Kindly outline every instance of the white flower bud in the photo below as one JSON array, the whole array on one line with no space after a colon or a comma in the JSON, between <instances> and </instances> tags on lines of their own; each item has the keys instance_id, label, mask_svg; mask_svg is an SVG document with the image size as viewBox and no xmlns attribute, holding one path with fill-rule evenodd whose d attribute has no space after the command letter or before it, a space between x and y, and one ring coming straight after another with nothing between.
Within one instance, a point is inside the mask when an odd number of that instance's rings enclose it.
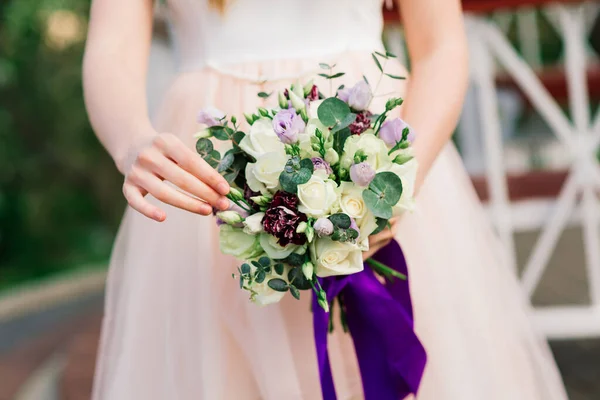
<instances>
[{"instance_id":1,"label":"white flower bud","mask_svg":"<svg viewBox=\"0 0 600 400\"><path fill-rule=\"evenodd\" d=\"M263 226L262 221L264 217L265 213L261 212L248 216L243 222L244 227L243 232L251 235L255 235L263 231Z\"/></svg>"},{"instance_id":2,"label":"white flower bud","mask_svg":"<svg viewBox=\"0 0 600 400\"><path fill-rule=\"evenodd\" d=\"M332 148L329 148L326 152L325 157L325 161L326 161L331 165L335 165L339 160L339 156L337 152Z\"/></svg>"},{"instance_id":3,"label":"white flower bud","mask_svg":"<svg viewBox=\"0 0 600 400\"><path fill-rule=\"evenodd\" d=\"M306 83L303 87L303 95L306 96L310 93L314 84L314 82L312 79Z\"/></svg>"},{"instance_id":4,"label":"white flower bud","mask_svg":"<svg viewBox=\"0 0 600 400\"><path fill-rule=\"evenodd\" d=\"M305 234L309 243L313 241L314 237L315 231L313 227L308 226L306 229Z\"/></svg>"},{"instance_id":5,"label":"white flower bud","mask_svg":"<svg viewBox=\"0 0 600 400\"><path fill-rule=\"evenodd\" d=\"M306 108L304 101L304 99L292 91L289 91L289 93L290 99L295 110L299 112L304 109Z\"/></svg>"},{"instance_id":6,"label":"white flower bud","mask_svg":"<svg viewBox=\"0 0 600 400\"><path fill-rule=\"evenodd\" d=\"M280 108L285 109L289 108L288 107L288 101L285 96L283 92L279 91L278 94L278 101Z\"/></svg>"},{"instance_id":7,"label":"white flower bud","mask_svg":"<svg viewBox=\"0 0 600 400\"><path fill-rule=\"evenodd\" d=\"M200 131L193 135L193 136L195 139L208 138L212 136L212 135L209 129L208 128Z\"/></svg>"},{"instance_id":8,"label":"white flower bud","mask_svg":"<svg viewBox=\"0 0 600 400\"><path fill-rule=\"evenodd\" d=\"M234 211L221 211L216 214L217 218L218 218L225 223L229 225L235 225L240 223L244 221L244 218L238 213Z\"/></svg>"},{"instance_id":9,"label":"white flower bud","mask_svg":"<svg viewBox=\"0 0 600 400\"><path fill-rule=\"evenodd\" d=\"M241 201L244 199L243 194L240 190L234 187L230 187L230 190L228 196L231 200L236 201Z\"/></svg>"},{"instance_id":10,"label":"white flower bud","mask_svg":"<svg viewBox=\"0 0 600 400\"><path fill-rule=\"evenodd\" d=\"M254 196L249 199L259 206L265 206L269 204L272 199L272 197L264 195L260 195L258 196Z\"/></svg>"},{"instance_id":11,"label":"white flower bud","mask_svg":"<svg viewBox=\"0 0 600 400\"><path fill-rule=\"evenodd\" d=\"M308 225L305 221L299 223L297 229L296 228L296 233L302 233L306 232Z\"/></svg>"},{"instance_id":12,"label":"white flower bud","mask_svg":"<svg viewBox=\"0 0 600 400\"><path fill-rule=\"evenodd\" d=\"M301 98L304 97L304 94L302 86L298 83L296 83L291 85L291 91L299 97Z\"/></svg>"},{"instance_id":13,"label":"white flower bud","mask_svg":"<svg viewBox=\"0 0 600 400\"><path fill-rule=\"evenodd\" d=\"M314 266L312 262L308 261L306 261L302 266L302 271L304 275L307 280L312 280L314 273Z\"/></svg>"}]
</instances>

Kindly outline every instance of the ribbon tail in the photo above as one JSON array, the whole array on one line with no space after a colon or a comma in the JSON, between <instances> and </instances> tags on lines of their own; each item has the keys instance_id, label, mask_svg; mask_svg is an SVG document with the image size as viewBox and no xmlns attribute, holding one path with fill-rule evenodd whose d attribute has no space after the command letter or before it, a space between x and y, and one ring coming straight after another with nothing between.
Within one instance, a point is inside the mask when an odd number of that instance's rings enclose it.
<instances>
[{"instance_id":1,"label":"ribbon tail","mask_svg":"<svg viewBox=\"0 0 600 400\"><path fill-rule=\"evenodd\" d=\"M317 295L313 292L313 326L315 343L319 370L320 380L323 400L337 400L337 398L328 354L327 341L329 322L329 315L320 306L317 301Z\"/></svg>"}]
</instances>

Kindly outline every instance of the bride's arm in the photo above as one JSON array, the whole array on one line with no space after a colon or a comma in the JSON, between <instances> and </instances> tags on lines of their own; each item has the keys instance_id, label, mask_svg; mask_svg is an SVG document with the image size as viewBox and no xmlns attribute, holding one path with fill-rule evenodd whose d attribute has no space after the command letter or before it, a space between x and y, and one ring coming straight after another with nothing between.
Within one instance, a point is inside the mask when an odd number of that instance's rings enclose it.
<instances>
[{"instance_id":1,"label":"bride's arm","mask_svg":"<svg viewBox=\"0 0 600 400\"><path fill-rule=\"evenodd\" d=\"M467 86L468 68L468 52L461 7L459 0L400 0L400 7L411 63L411 78L406 96L407 100L403 108L403 118L414 128L417 135L414 145L415 156L419 163L417 191L436 158L453 133L462 107L464 95Z\"/></svg>"},{"instance_id":2,"label":"bride's arm","mask_svg":"<svg viewBox=\"0 0 600 400\"><path fill-rule=\"evenodd\" d=\"M163 179L219 208L226 208L229 203L223 196L230 188L222 177L176 137L169 134L159 134L153 129L148 116L146 100L146 81L147 65L151 39L153 8L153 0L95 0L92 5L89 30L83 68L83 80L86 104L90 120L98 137L113 158L118 168L125 176L123 191L130 205L143 214L158 221L166 219L164 211L149 202L143 197L148 193L164 202L186 210L206 215L212 213L212 207L208 204L185 194L164 183Z\"/></svg>"}]
</instances>

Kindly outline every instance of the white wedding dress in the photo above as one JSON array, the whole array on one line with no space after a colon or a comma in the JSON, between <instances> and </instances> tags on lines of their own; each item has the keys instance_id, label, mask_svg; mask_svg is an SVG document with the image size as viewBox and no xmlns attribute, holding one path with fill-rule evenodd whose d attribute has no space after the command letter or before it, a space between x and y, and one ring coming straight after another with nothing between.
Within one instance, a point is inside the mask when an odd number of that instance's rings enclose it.
<instances>
[{"instance_id":1,"label":"white wedding dress","mask_svg":"<svg viewBox=\"0 0 600 400\"><path fill-rule=\"evenodd\" d=\"M219 253L214 220L167 207L167 221L157 224L128 208L115 245L108 281L105 316L93 398L97 400L308 400L321 399L308 293L304 292L299 302L288 296L282 303L262 308L252 305L231 277L237 262ZM563 400L567 397L547 343L530 327L527 307L455 149L449 144L439 157L417 199L417 211L403 217L398 237L408 261L417 331L429 355L418 400ZM209 7L207 0L167 0L181 69L166 95L155 120L156 129L176 134L193 149L196 111L205 106L216 106L231 115L253 110L266 102L255 95L260 91L271 92L318 72L318 62L337 63L336 70L346 72L340 83L353 84L364 74L373 81L378 75L369 53L381 48L382 0L234 0L223 15ZM350 337L337 328L328 341L338 399L362 399L360 377ZM404 92L405 82L383 80L384 91ZM401 64L387 63L390 73L407 74ZM317 81L322 91L328 94L329 84Z\"/></svg>"}]
</instances>

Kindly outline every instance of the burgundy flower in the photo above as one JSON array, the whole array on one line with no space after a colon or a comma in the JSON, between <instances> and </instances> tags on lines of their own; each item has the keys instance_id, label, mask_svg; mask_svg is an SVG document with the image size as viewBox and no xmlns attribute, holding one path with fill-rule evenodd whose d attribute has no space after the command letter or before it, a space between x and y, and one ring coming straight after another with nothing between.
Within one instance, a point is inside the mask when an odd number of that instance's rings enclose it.
<instances>
[{"instance_id":1,"label":"burgundy flower","mask_svg":"<svg viewBox=\"0 0 600 400\"><path fill-rule=\"evenodd\" d=\"M318 100L319 96L318 89L316 85L313 85L307 97L307 98L309 101L313 101Z\"/></svg>"},{"instance_id":2,"label":"burgundy flower","mask_svg":"<svg viewBox=\"0 0 600 400\"><path fill-rule=\"evenodd\" d=\"M349 128L352 134L358 135L369 129L371 125L371 121L369 117L372 115L369 111L364 111L357 114L356 120L351 124L350 124Z\"/></svg>"},{"instance_id":3,"label":"burgundy flower","mask_svg":"<svg viewBox=\"0 0 600 400\"><path fill-rule=\"evenodd\" d=\"M244 198L253 209L258 210L260 207L250 198L252 197L260 195L260 192L256 192L251 190L249 186L246 183L244 187L244 192L243 194Z\"/></svg>"},{"instance_id":4,"label":"burgundy flower","mask_svg":"<svg viewBox=\"0 0 600 400\"><path fill-rule=\"evenodd\" d=\"M285 98L288 100L290 99L289 92L287 88L285 88L283 93Z\"/></svg>"},{"instance_id":5,"label":"burgundy flower","mask_svg":"<svg viewBox=\"0 0 600 400\"><path fill-rule=\"evenodd\" d=\"M306 215L297 210L298 200L297 195L281 191L277 191L269 207L266 211L263 220L263 227L266 232L276 237L280 246L285 246L291 243L298 245L303 245L306 241L306 236L296 232L299 223L308 221Z\"/></svg>"}]
</instances>

